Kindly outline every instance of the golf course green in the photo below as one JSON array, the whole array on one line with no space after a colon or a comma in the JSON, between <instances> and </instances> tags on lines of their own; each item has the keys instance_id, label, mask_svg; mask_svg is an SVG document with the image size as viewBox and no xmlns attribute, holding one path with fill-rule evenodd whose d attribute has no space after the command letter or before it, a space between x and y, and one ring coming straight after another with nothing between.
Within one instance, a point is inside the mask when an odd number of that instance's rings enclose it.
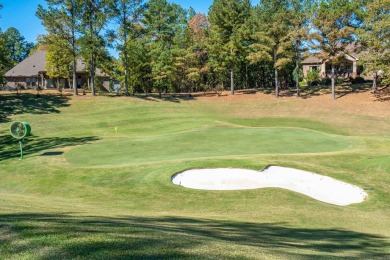
<instances>
[{"instance_id":1,"label":"golf course green","mask_svg":"<svg viewBox=\"0 0 390 260\"><path fill-rule=\"evenodd\" d=\"M289 97L275 98L264 93L215 96L195 95L191 98L166 95L162 97L141 95L132 97L59 95L45 90L38 98L33 91L20 93L0 92L0 258L5 259L309 259L387 259L390 253L390 114L388 103L370 101L370 93L355 93L332 102L327 94L304 99ZM189 169L218 168L239 168L260 171L269 165L287 167L316 173L358 186L369 195L364 202L341 207L315 200L303 194L278 188L232 191L214 191L187 189L171 183L172 176ZM24 141L24 159L19 161L19 142L10 136L9 127L13 121L29 122L33 131Z\"/></svg>"},{"instance_id":2,"label":"golf course green","mask_svg":"<svg viewBox=\"0 0 390 260\"><path fill-rule=\"evenodd\" d=\"M80 146L68 152L65 156L68 161L75 164L88 166L101 165L118 165L164 161L170 161L184 159L207 158L229 156L236 156L260 154L283 154L316 153L336 151L346 149L351 145L347 138L304 129L294 128L255 128L243 127L239 128L225 127L215 127L212 128L182 132L154 137L140 138L121 138L105 140L90 144Z\"/></svg>"}]
</instances>

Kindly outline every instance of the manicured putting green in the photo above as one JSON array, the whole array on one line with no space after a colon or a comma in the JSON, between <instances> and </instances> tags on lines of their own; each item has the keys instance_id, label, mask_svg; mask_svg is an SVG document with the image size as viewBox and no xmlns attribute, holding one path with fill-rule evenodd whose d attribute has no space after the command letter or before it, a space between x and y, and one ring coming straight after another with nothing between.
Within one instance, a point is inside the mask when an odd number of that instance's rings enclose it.
<instances>
[{"instance_id":1,"label":"manicured putting green","mask_svg":"<svg viewBox=\"0 0 390 260\"><path fill-rule=\"evenodd\" d=\"M337 151L347 149L351 144L347 137L332 135L316 131L297 128L252 128L216 127L212 128L154 137L140 138L135 139L131 138L114 138L80 146L66 153L66 159L70 162L75 164L88 166L105 165L117 165L186 159L204 158L220 156L226 156L258 154L282 154L305 153L316 153Z\"/></svg>"}]
</instances>

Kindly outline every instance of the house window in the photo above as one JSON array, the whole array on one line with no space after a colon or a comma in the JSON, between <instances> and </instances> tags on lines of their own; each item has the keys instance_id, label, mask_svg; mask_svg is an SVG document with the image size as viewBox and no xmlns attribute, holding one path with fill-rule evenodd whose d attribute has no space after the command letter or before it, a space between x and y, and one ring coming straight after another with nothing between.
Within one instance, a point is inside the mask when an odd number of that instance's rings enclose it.
<instances>
[{"instance_id":1,"label":"house window","mask_svg":"<svg viewBox=\"0 0 390 260\"><path fill-rule=\"evenodd\" d=\"M26 86L29 87L35 87L36 85L36 78L26 78Z\"/></svg>"},{"instance_id":2,"label":"house window","mask_svg":"<svg viewBox=\"0 0 390 260\"><path fill-rule=\"evenodd\" d=\"M46 84L47 87L49 88L53 87L53 83L52 79L47 79Z\"/></svg>"},{"instance_id":3,"label":"house window","mask_svg":"<svg viewBox=\"0 0 390 260\"><path fill-rule=\"evenodd\" d=\"M319 72L320 71L320 67L318 66L310 66L310 71L315 71Z\"/></svg>"}]
</instances>

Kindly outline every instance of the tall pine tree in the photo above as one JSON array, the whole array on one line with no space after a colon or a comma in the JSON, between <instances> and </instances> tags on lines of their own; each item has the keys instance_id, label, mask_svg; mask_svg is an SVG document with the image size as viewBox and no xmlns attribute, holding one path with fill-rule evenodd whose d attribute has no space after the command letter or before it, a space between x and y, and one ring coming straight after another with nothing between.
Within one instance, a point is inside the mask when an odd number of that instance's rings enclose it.
<instances>
[{"instance_id":1,"label":"tall pine tree","mask_svg":"<svg viewBox=\"0 0 390 260\"><path fill-rule=\"evenodd\" d=\"M271 0L269 1L261 1L259 5L255 8L254 15L254 32L252 37L251 52L248 56L248 58L252 63L272 61L274 68L275 92L275 96L279 97L280 81L280 70L293 61L294 54L293 51L293 45L289 36L292 28L288 19L289 9L288 11L289 4L287 0Z\"/></svg>"},{"instance_id":2,"label":"tall pine tree","mask_svg":"<svg viewBox=\"0 0 390 260\"><path fill-rule=\"evenodd\" d=\"M77 79L76 75L77 71L77 60L79 53L79 46L78 42L79 38L80 20L82 4L82 0L46 0L48 7L47 9L43 8L42 5L38 5L38 9L36 15L41 19L43 24L48 32L53 35L67 42L71 48L72 56L72 81L73 85L74 95L78 95L77 84Z\"/></svg>"},{"instance_id":3,"label":"tall pine tree","mask_svg":"<svg viewBox=\"0 0 390 260\"><path fill-rule=\"evenodd\" d=\"M332 99L336 99L335 92L335 67L343 57L343 54L347 52L346 47L354 41L354 31L355 33L354 25L358 20L354 13L355 9L354 0L322 0L315 3L313 15L311 22L313 26L312 32L309 37L311 41L311 48L318 52L317 56L321 59L331 64L331 79Z\"/></svg>"},{"instance_id":4,"label":"tall pine tree","mask_svg":"<svg viewBox=\"0 0 390 260\"><path fill-rule=\"evenodd\" d=\"M209 12L210 32L210 39L209 43L211 64L214 68L214 70L219 71L227 69L230 70L230 84L231 94L234 95L234 71L236 66L245 52L246 35L247 24L249 15L251 8L250 0L214 0Z\"/></svg>"},{"instance_id":5,"label":"tall pine tree","mask_svg":"<svg viewBox=\"0 0 390 260\"><path fill-rule=\"evenodd\" d=\"M136 58L131 56L131 48L127 47L130 46L137 42L136 37L139 30L139 23L142 10L143 9L142 0L115 0L115 16L114 20L116 21L117 29L114 37L118 40L115 47L119 51L124 75L123 77L125 86L125 93L127 97L129 94L129 78L133 76L129 75L131 58Z\"/></svg>"},{"instance_id":6,"label":"tall pine tree","mask_svg":"<svg viewBox=\"0 0 390 260\"><path fill-rule=\"evenodd\" d=\"M364 51L360 57L359 56L360 61L364 66L365 73L370 74L373 78L372 92L375 92L377 88L377 83L379 76L381 76L384 84L390 84L390 9L390 0L373 0L368 3L365 9L365 14L363 26L358 32L360 42Z\"/></svg>"}]
</instances>

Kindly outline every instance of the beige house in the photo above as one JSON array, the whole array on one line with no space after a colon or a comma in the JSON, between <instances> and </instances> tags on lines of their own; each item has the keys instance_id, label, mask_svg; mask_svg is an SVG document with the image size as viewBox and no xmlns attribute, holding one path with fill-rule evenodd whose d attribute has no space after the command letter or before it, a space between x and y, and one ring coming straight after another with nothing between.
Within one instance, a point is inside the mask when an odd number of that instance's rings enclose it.
<instances>
[{"instance_id":1,"label":"beige house","mask_svg":"<svg viewBox=\"0 0 390 260\"><path fill-rule=\"evenodd\" d=\"M44 89L51 88L56 88L57 80L52 79L47 75L46 64L46 51L39 50L18 64L9 71L5 73L5 78L7 82L7 86L13 88L19 85L23 86L25 88L33 88L40 87ZM85 63L78 59L77 64L77 87L80 88L89 85L89 78L87 73L85 70ZM105 88L109 91L109 76L103 73L98 69L96 71L96 77L101 79ZM66 88L70 88L72 85L71 79L59 79L59 83Z\"/></svg>"},{"instance_id":2,"label":"beige house","mask_svg":"<svg viewBox=\"0 0 390 260\"><path fill-rule=\"evenodd\" d=\"M348 77L356 78L361 74L363 69L362 66L358 66L359 57L359 53L356 52L357 46L354 42L346 47L346 52L340 55L342 56L339 63L335 65L335 76L341 78L350 78ZM318 71L322 78L331 77L331 64L325 59L320 59L314 55L309 57L302 62L303 70L304 77L306 78L308 72L314 70Z\"/></svg>"}]
</instances>

